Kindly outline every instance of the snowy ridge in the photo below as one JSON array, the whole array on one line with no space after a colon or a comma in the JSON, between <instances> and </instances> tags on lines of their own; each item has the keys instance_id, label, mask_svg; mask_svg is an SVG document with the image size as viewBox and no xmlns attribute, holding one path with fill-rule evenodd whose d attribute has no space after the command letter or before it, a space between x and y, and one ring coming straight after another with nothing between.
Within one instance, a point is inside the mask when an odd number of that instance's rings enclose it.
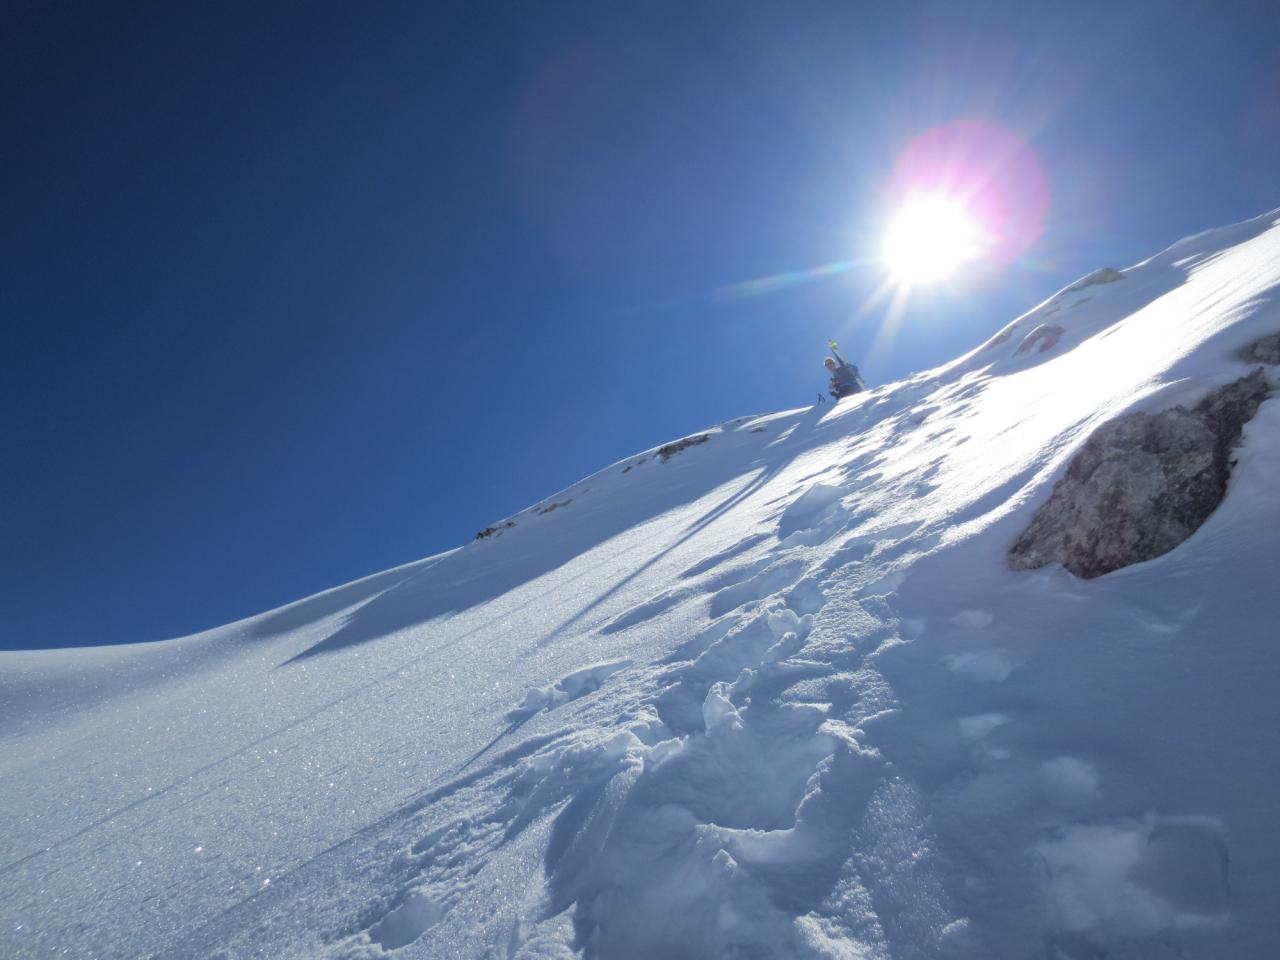
<instances>
[{"instance_id":1,"label":"snowy ridge","mask_svg":"<svg viewBox=\"0 0 1280 960\"><path fill-rule=\"evenodd\" d=\"M1093 428L1118 414L1190 402L1248 372L1240 348L1280 329L1280 232L1274 215L1197 236L1102 283L1073 284L955 363L829 406L731 421L662 456L661 447L613 465L512 518L476 543L191 639L131 650L2 655L0 954L113 957L903 958L1267 958L1280 952L1274 919L1280 849L1272 802L1280 793L1280 671L1273 656L1280 403L1269 398L1247 425L1224 505L1183 545L1160 558L1084 582L1057 568L1015 574L1003 554Z\"/></svg>"},{"instance_id":2,"label":"snowy ridge","mask_svg":"<svg viewBox=\"0 0 1280 960\"><path fill-rule=\"evenodd\" d=\"M1053 349L1064 335L1067 344L1078 343L1147 306L1187 280L1195 270L1217 254L1248 241L1271 228L1280 217L1279 209L1241 223L1204 232L1182 239L1160 253L1122 271L1103 267L1076 281L1010 323L972 353L957 361L957 365L970 364L974 358L995 362L994 369L1008 369L1008 362L997 349L1007 343L1013 343L1012 357L1033 356Z\"/></svg>"}]
</instances>

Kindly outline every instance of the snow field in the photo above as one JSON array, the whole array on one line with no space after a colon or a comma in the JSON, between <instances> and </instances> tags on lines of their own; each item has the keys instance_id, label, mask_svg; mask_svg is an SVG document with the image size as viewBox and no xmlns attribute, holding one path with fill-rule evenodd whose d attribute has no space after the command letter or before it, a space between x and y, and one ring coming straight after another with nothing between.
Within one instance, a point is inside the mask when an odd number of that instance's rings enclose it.
<instances>
[{"instance_id":1,"label":"snow field","mask_svg":"<svg viewBox=\"0 0 1280 960\"><path fill-rule=\"evenodd\" d=\"M1056 568L1015 574L1003 554L1086 436L1111 415L1187 401L1248 371L1234 356L1254 338L1280 330L1280 234L1273 215L1187 240L1116 278L1072 285L954 364L825 407L730 422L665 457L653 450L615 465L515 517L475 544L201 636L142 649L7 656L0 825L0 949L6 956L199 957L818 958L1268 958L1280 951L1274 920L1280 853L1273 798L1280 795L1280 672L1272 648L1279 527L1280 404L1269 398L1246 428L1226 502L1185 544L1162 557L1085 583Z\"/></svg>"}]
</instances>

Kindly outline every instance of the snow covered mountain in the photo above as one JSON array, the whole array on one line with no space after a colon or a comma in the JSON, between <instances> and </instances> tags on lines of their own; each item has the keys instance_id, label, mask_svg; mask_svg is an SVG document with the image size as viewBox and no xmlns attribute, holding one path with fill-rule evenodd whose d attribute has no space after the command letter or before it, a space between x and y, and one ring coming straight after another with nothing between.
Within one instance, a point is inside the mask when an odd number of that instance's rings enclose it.
<instances>
[{"instance_id":1,"label":"snow covered mountain","mask_svg":"<svg viewBox=\"0 0 1280 960\"><path fill-rule=\"evenodd\" d=\"M956 362L830 405L736 420L611 466L499 525L474 543L201 635L137 647L0 653L0 956L99 958L895 958L1273 958L1280 955L1280 666L1274 649L1280 612L1280 400L1262 401L1234 448L1225 500L1185 542L1150 560L1081 580L1057 564L1015 571L1007 554L1095 430L1124 416L1194 406L1274 358L1252 344L1280 331L1280 211L1191 238L1128 270L1097 272L1050 299Z\"/></svg>"}]
</instances>

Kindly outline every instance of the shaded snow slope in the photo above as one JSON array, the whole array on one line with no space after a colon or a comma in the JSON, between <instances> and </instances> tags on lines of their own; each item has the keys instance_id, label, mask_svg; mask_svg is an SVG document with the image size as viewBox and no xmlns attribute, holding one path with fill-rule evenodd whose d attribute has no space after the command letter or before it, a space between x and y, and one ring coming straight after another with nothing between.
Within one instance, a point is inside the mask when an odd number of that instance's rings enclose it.
<instances>
[{"instance_id":1,"label":"shaded snow slope","mask_svg":"<svg viewBox=\"0 0 1280 960\"><path fill-rule=\"evenodd\" d=\"M737 420L705 432L708 439L626 459L499 525L476 543L193 638L136 647L0 655L0 955L100 957L909 958L1269 958L1279 954L1280 842L1273 802L1280 793L1280 671L1275 654L1280 402L1268 398L1247 426L1224 504L1183 544L1160 558L1085 582L1059 568L1010 572L1004 554L1089 433L1118 414L1190 404L1250 371L1239 351L1280 328L1280 231L1275 214L1185 241L1107 282L1072 286L954 364L823 407ZM1058 328L1019 351L1028 333L1049 323Z\"/></svg>"}]
</instances>

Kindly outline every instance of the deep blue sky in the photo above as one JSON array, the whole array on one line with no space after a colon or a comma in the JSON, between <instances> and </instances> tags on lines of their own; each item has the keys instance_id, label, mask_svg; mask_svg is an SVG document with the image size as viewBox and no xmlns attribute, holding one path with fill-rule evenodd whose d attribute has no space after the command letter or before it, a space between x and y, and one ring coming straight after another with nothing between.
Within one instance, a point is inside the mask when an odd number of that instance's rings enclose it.
<instances>
[{"instance_id":1,"label":"deep blue sky","mask_svg":"<svg viewBox=\"0 0 1280 960\"><path fill-rule=\"evenodd\" d=\"M1259 214L1280 202L1280 7L1278 3L681 3L6 4L0 41L3 195L0 319L4 325L0 494L0 648L153 640L207 628L468 541L474 532L622 456L733 416L803 405L822 388L824 339L835 335L875 383L948 360L1068 281L1102 264L1124 266L1191 232ZM868 267L749 299L714 295L727 284L864 256L876 247L890 171L909 141L930 127L964 118L994 122L1022 137L1040 159L1050 200L1042 235L1012 266L912 300L896 340L869 358L881 315L857 312L882 278Z\"/></svg>"}]
</instances>

